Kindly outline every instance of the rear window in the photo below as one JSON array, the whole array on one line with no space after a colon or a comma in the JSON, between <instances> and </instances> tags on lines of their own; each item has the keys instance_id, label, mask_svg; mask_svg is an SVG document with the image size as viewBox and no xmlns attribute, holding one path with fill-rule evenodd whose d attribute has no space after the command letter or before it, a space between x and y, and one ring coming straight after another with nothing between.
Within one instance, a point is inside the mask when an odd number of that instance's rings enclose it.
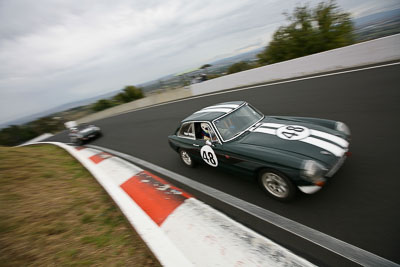
<instances>
[{"instance_id":1,"label":"rear window","mask_svg":"<svg viewBox=\"0 0 400 267\"><path fill-rule=\"evenodd\" d=\"M194 130L193 123L184 123L181 127L179 131L178 132L178 136L181 137L193 139L195 139L195 135Z\"/></svg>"}]
</instances>

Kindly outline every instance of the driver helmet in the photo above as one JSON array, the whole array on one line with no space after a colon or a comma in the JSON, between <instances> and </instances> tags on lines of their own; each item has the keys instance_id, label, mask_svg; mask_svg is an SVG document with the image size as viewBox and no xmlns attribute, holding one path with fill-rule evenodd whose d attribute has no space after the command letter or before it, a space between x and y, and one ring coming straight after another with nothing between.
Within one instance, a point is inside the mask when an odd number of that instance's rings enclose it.
<instances>
[{"instance_id":1,"label":"driver helmet","mask_svg":"<svg viewBox=\"0 0 400 267\"><path fill-rule=\"evenodd\" d=\"M210 130L210 125L209 127L208 123L201 123L201 133L203 137L204 140L209 140L211 139Z\"/></svg>"}]
</instances>

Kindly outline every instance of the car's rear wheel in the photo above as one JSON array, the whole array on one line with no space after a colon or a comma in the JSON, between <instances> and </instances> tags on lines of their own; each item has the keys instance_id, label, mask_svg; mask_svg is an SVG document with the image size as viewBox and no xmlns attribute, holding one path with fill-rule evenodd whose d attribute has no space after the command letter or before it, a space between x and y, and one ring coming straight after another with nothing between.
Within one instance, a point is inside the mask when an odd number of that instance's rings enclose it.
<instances>
[{"instance_id":1,"label":"car's rear wheel","mask_svg":"<svg viewBox=\"0 0 400 267\"><path fill-rule=\"evenodd\" d=\"M274 170L262 170L259 175L259 182L264 191L274 198L281 201L289 201L294 198L296 192L296 188L290 180L286 176L279 172Z\"/></svg>"},{"instance_id":2,"label":"car's rear wheel","mask_svg":"<svg viewBox=\"0 0 400 267\"><path fill-rule=\"evenodd\" d=\"M186 150L181 149L179 152L180 153L180 157L183 163L188 167L193 168L195 165L195 163L192 158Z\"/></svg>"}]
</instances>

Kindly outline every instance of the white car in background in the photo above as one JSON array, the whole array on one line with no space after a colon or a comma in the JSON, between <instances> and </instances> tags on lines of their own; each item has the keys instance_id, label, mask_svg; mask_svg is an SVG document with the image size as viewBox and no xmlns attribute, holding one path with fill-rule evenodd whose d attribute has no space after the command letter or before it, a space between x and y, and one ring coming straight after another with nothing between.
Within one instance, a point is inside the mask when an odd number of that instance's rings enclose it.
<instances>
[{"instance_id":1,"label":"white car in background","mask_svg":"<svg viewBox=\"0 0 400 267\"><path fill-rule=\"evenodd\" d=\"M100 128L94 125L82 124L78 125L75 121L70 121L65 123L65 127L69 129L69 135L68 133L71 142L77 145L81 145L85 142L99 137L103 135Z\"/></svg>"}]
</instances>

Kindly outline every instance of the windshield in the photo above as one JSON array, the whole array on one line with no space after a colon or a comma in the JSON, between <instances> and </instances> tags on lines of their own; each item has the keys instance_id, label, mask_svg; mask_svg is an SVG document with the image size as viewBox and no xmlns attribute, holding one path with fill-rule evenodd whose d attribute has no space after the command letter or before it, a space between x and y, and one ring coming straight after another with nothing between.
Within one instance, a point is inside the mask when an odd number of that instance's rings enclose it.
<instances>
[{"instance_id":1,"label":"windshield","mask_svg":"<svg viewBox=\"0 0 400 267\"><path fill-rule=\"evenodd\" d=\"M227 141L237 136L251 126L261 119L264 116L249 105L245 105L237 110L221 118L214 121L214 124L224 141Z\"/></svg>"}]
</instances>

